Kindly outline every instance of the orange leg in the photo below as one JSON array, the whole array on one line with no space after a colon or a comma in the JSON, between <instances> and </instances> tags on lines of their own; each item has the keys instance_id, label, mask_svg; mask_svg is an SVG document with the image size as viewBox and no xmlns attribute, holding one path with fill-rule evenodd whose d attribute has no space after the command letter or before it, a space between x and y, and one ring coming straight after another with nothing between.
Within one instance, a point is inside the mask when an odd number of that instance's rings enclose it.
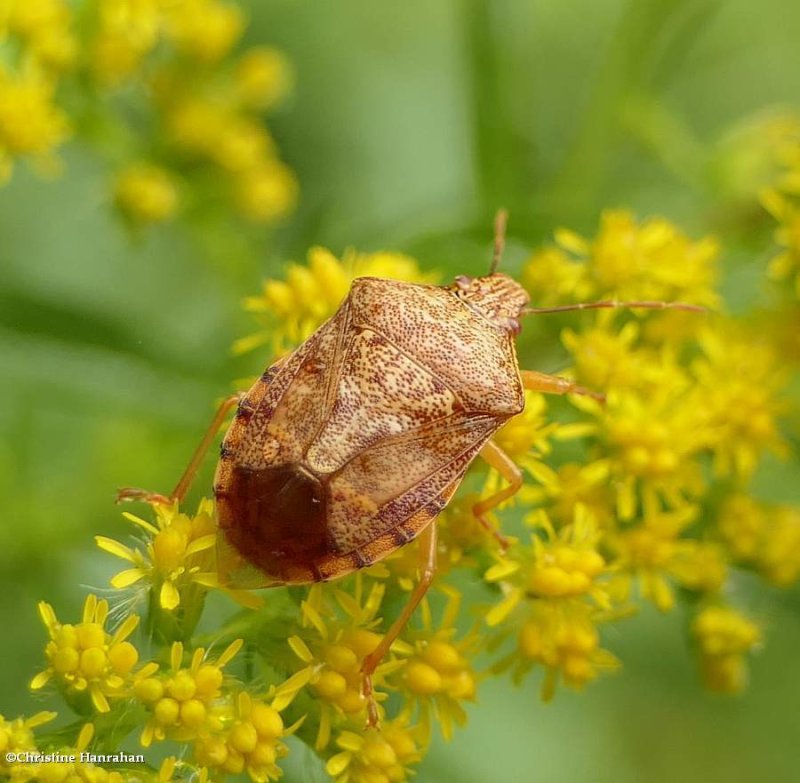
<instances>
[{"instance_id":1,"label":"orange leg","mask_svg":"<svg viewBox=\"0 0 800 783\"><path fill-rule=\"evenodd\" d=\"M377 705L373 692L372 677L376 669L402 631L429 588L435 575L437 560L437 523L434 519L420 535L420 580L414 589L404 609L386 633L376 648L364 658L361 668L362 678L362 692L367 702L368 726L377 728L379 724Z\"/></svg>"},{"instance_id":2,"label":"orange leg","mask_svg":"<svg viewBox=\"0 0 800 783\"><path fill-rule=\"evenodd\" d=\"M480 523L498 542L502 549L506 551L510 542L494 528L485 514L506 500L514 496L523 485L523 475L520 469L506 453L493 441L489 439L479 452L480 457L496 470L509 482L508 486L473 506L473 512Z\"/></svg>"},{"instance_id":3,"label":"orange leg","mask_svg":"<svg viewBox=\"0 0 800 783\"><path fill-rule=\"evenodd\" d=\"M242 398L243 394L235 394L225 399L219 407L201 442L195 451L188 465L171 494L168 496L133 487L128 487L120 489L117 494L117 502L124 501L142 501L150 503L170 503L174 501L182 502L202 462L223 424L229 412Z\"/></svg>"},{"instance_id":4,"label":"orange leg","mask_svg":"<svg viewBox=\"0 0 800 783\"><path fill-rule=\"evenodd\" d=\"M574 381L558 376L554 376L531 370L521 370L520 374L524 388L533 391L560 395L569 394L577 394L591 397L601 402L605 402L605 395L587 389L578 385Z\"/></svg>"}]
</instances>

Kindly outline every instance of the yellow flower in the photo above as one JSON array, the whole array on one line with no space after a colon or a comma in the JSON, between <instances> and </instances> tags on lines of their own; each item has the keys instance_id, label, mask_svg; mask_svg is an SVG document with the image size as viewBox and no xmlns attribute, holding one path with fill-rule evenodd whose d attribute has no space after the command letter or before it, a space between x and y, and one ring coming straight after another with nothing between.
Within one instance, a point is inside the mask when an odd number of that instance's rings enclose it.
<instances>
[{"instance_id":1,"label":"yellow flower","mask_svg":"<svg viewBox=\"0 0 800 783\"><path fill-rule=\"evenodd\" d=\"M727 194L737 200L753 200L764 187L772 187L787 192L800 192L800 116L794 111L778 107L767 109L736 124L719 142L714 167L718 183Z\"/></svg>"},{"instance_id":2,"label":"yellow flower","mask_svg":"<svg viewBox=\"0 0 800 783\"><path fill-rule=\"evenodd\" d=\"M768 523L767 512L764 506L748 495L740 493L728 495L719 511L717 518L717 526L726 545L736 560L742 562L752 562L757 559L766 527Z\"/></svg>"},{"instance_id":3,"label":"yellow flower","mask_svg":"<svg viewBox=\"0 0 800 783\"><path fill-rule=\"evenodd\" d=\"M688 540L682 540L677 548L670 569L676 580L685 588L699 592L716 593L721 590L726 580L728 568L726 554L724 548L716 542Z\"/></svg>"},{"instance_id":4,"label":"yellow flower","mask_svg":"<svg viewBox=\"0 0 800 783\"><path fill-rule=\"evenodd\" d=\"M9 721L0 714L0 776L16 782L26 780L30 780L34 777L30 765L16 761L10 761L10 755L16 755L26 752L37 753L37 748L33 733L34 729L51 721L57 716L55 712L42 711L28 718L17 718Z\"/></svg>"},{"instance_id":5,"label":"yellow flower","mask_svg":"<svg viewBox=\"0 0 800 783\"><path fill-rule=\"evenodd\" d=\"M405 718L384 722L381 729L344 730L337 735L336 744L342 750L328 759L325 769L335 783L405 783L413 773L410 767L422 758L418 728L409 728Z\"/></svg>"},{"instance_id":6,"label":"yellow flower","mask_svg":"<svg viewBox=\"0 0 800 783\"><path fill-rule=\"evenodd\" d=\"M265 162L273 157L275 150L273 140L266 128L254 119L231 113L220 127L213 148L210 152L210 158L226 171L240 175L255 167L266 165Z\"/></svg>"},{"instance_id":7,"label":"yellow flower","mask_svg":"<svg viewBox=\"0 0 800 783\"><path fill-rule=\"evenodd\" d=\"M145 588L157 594L161 608L171 612L181 604L182 596L197 586L203 588L217 585L214 569L214 547L216 543L216 526L212 501L203 498L193 518L181 513L176 504L152 504L156 517L155 525L127 512L122 515L143 530L146 536L144 548L133 549L112 539L102 536L95 536L96 544L105 551L131 563L133 567L120 572L110 580L113 588L124 589L142 582Z\"/></svg>"},{"instance_id":8,"label":"yellow flower","mask_svg":"<svg viewBox=\"0 0 800 783\"><path fill-rule=\"evenodd\" d=\"M569 524L575 517L577 505L584 506L596 521L600 528L608 528L615 517L615 506L613 492L608 480L610 467L607 460L600 460L586 464L571 462L563 465L557 469L554 481L540 487L524 486L520 492L521 500L529 505L545 507L549 515L558 526Z\"/></svg>"},{"instance_id":9,"label":"yellow flower","mask_svg":"<svg viewBox=\"0 0 800 783\"><path fill-rule=\"evenodd\" d=\"M180 52L206 63L215 63L226 55L240 38L244 28L244 21L241 9L237 5L211 0L180 0L169 7L168 26L169 34Z\"/></svg>"},{"instance_id":10,"label":"yellow flower","mask_svg":"<svg viewBox=\"0 0 800 783\"><path fill-rule=\"evenodd\" d=\"M746 655L752 652L761 642L761 633L757 625L732 608L721 606L709 606L701 611L692 623L692 633L698 645L700 656L701 671L705 685L711 690L726 693L738 693L746 686L747 672Z\"/></svg>"},{"instance_id":11,"label":"yellow flower","mask_svg":"<svg viewBox=\"0 0 800 783\"><path fill-rule=\"evenodd\" d=\"M207 768L212 775L240 774L246 772L254 783L262 783L279 778L282 773L275 761L287 754L288 750L282 739L287 734L279 710L245 692L239 692L231 697L233 709L221 731L201 734L195 741L194 754L197 762Z\"/></svg>"},{"instance_id":12,"label":"yellow flower","mask_svg":"<svg viewBox=\"0 0 800 783\"><path fill-rule=\"evenodd\" d=\"M142 732L140 740L143 747L148 747L155 740L160 741L168 738L184 742L203 736L210 731L219 731L223 726L226 705L220 701L224 677L222 670L233 658L242 647L242 639L232 643L213 661L209 660L203 647L194 650L188 667L183 666L184 648L182 643L176 641L171 648L170 661L171 669L167 672L159 672L157 664L149 663L138 672L133 688L134 697L147 708L150 717Z\"/></svg>"},{"instance_id":13,"label":"yellow flower","mask_svg":"<svg viewBox=\"0 0 800 783\"><path fill-rule=\"evenodd\" d=\"M133 74L147 54L154 49L159 39L162 23L161 0L99 0L96 7L95 30L89 41L90 66L95 79L104 87L115 87L122 81Z\"/></svg>"},{"instance_id":14,"label":"yellow flower","mask_svg":"<svg viewBox=\"0 0 800 783\"><path fill-rule=\"evenodd\" d=\"M573 358L575 379L584 387L597 391L604 391L611 388L648 390L670 381L677 386L675 376L680 377L680 371L671 352L665 348L658 350L642 342L643 325L638 322L630 321L620 325L618 311L608 310L597 313L595 324L579 332L569 328L563 330L561 337L563 343Z\"/></svg>"},{"instance_id":15,"label":"yellow flower","mask_svg":"<svg viewBox=\"0 0 800 783\"><path fill-rule=\"evenodd\" d=\"M324 587L318 584L311 587L307 598L301 605L303 628L302 632L289 638L289 646L304 665L290 679L289 684L297 690L308 686L320 708L319 727L315 743L316 750L322 750L329 742L332 724L347 716L366 716L366 702L362 695L361 666L364 658L376 648L381 640L380 634L374 630L379 622L377 614L381 606L385 585L373 582L365 595L364 585L367 580L360 573L348 582L354 587L353 595L340 587ZM387 697L377 690L383 685L386 673L402 665L388 658L378 667L373 678L376 700L381 701ZM285 683L282 690L289 694L292 688Z\"/></svg>"},{"instance_id":16,"label":"yellow flower","mask_svg":"<svg viewBox=\"0 0 800 783\"><path fill-rule=\"evenodd\" d=\"M734 559L741 563L754 567L769 581L779 587L788 587L797 581L800 576L800 509L790 506L763 504L744 494L734 494L726 500L720 509L717 520L717 527Z\"/></svg>"},{"instance_id":17,"label":"yellow flower","mask_svg":"<svg viewBox=\"0 0 800 783\"><path fill-rule=\"evenodd\" d=\"M544 533L544 539L534 532L531 547L514 547L509 552L496 554L496 563L485 573L487 582L500 584L503 590L503 599L486 614L486 622L494 627L505 620L523 599L551 601L557 603L590 599L591 604L606 609L611 605L606 583L606 561L597 549L600 534L595 519L583 505L577 505L574 520L556 532L544 510L540 509L528 516L527 522Z\"/></svg>"},{"instance_id":18,"label":"yellow flower","mask_svg":"<svg viewBox=\"0 0 800 783\"><path fill-rule=\"evenodd\" d=\"M263 162L237 175L235 186L235 203L242 216L257 223L274 221L290 213L296 205L299 190L296 178L289 167L277 160L273 159Z\"/></svg>"},{"instance_id":19,"label":"yellow flower","mask_svg":"<svg viewBox=\"0 0 800 783\"><path fill-rule=\"evenodd\" d=\"M769 190L762 194L762 202L765 207L780 224L775 232L775 241L782 250L770 261L769 272L771 279L781 282L785 281L792 285L792 291L795 297L800 299L800 205L774 190Z\"/></svg>"},{"instance_id":20,"label":"yellow flower","mask_svg":"<svg viewBox=\"0 0 800 783\"><path fill-rule=\"evenodd\" d=\"M45 602L39 603L39 613L50 637L45 649L49 667L34 677L30 687L36 691L53 679L76 710L83 713L92 708L98 712L109 712L109 700L128 696L132 671L138 660L138 650L126 639L138 625L139 617L129 615L112 635L104 629L108 614L108 603L89 594L84 604L82 622L76 625L62 624L57 620L53 608Z\"/></svg>"},{"instance_id":21,"label":"yellow flower","mask_svg":"<svg viewBox=\"0 0 800 783\"><path fill-rule=\"evenodd\" d=\"M536 252L529 260L523 269L521 282L530 293L533 301L538 306L547 306L570 301L584 301L591 295L591 288L586 278L583 263L573 259L567 251L561 247L560 243L555 246L547 246ZM556 237L557 243L560 236L557 231Z\"/></svg>"},{"instance_id":22,"label":"yellow flower","mask_svg":"<svg viewBox=\"0 0 800 783\"><path fill-rule=\"evenodd\" d=\"M699 341L705 356L694 363L693 370L698 382L689 406L706 419L708 432L712 435L711 445L716 473L725 476L732 474L743 479L751 477L765 449L782 456L787 451L778 429L777 417L785 408L778 395L785 382L784 374L780 369L772 347L760 339L730 325L705 331Z\"/></svg>"},{"instance_id":23,"label":"yellow flower","mask_svg":"<svg viewBox=\"0 0 800 783\"><path fill-rule=\"evenodd\" d=\"M490 627L501 627L498 643L516 628L515 650L493 666L493 671L498 672L511 668L515 681L520 681L536 663L545 667L546 672L542 687L542 699L552 699L559 678L570 687L579 688L596 677L602 669L616 667L616 659L600 647L596 624L607 620L611 602L608 586L608 569L605 559L597 549L600 534L594 519L585 507L577 505L574 520L556 533L543 510L536 511L529 520L544 531L545 539L535 535L531 548L516 548L499 558L485 575L487 581L500 585L503 598L484 615ZM511 615L520 606L524 608L521 620L512 620Z\"/></svg>"},{"instance_id":24,"label":"yellow flower","mask_svg":"<svg viewBox=\"0 0 800 783\"><path fill-rule=\"evenodd\" d=\"M717 242L709 237L693 242L669 222L660 218L648 218L638 223L631 213L621 210L608 210L603 213L597 236L591 242L564 228L555 233L556 246L534 255L526 266L522 277L530 286L534 301L539 302L541 293L537 288L550 282L538 266L555 278L556 285L551 289L570 297L603 299L685 301L712 306L717 304L715 263L718 251ZM580 263L580 277L576 267Z\"/></svg>"},{"instance_id":25,"label":"yellow flower","mask_svg":"<svg viewBox=\"0 0 800 783\"><path fill-rule=\"evenodd\" d=\"M800 508L780 506L772 510L770 522L764 533L757 561L759 570L770 582L780 587L787 587L795 583L800 575Z\"/></svg>"},{"instance_id":26,"label":"yellow flower","mask_svg":"<svg viewBox=\"0 0 800 783\"><path fill-rule=\"evenodd\" d=\"M124 783L123 775L119 772L105 769L91 762L80 760L83 752L87 751L94 735L94 727L90 722L82 726L74 746L48 750L48 754L59 755L60 759L38 761L28 764L15 765L18 769L12 769L11 780L37 781L35 783L78 783L78 781L91 781L91 783ZM71 762L70 757L76 759Z\"/></svg>"},{"instance_id":27,"label":"yellow flower","mask_svg":"<svg viewBox=\"0 0 800 783\"><path fill-rule=\"evenodd\" d=\"M183 98L173 105L168 106L165 113L166 131L171 142L185 153L212 158L216 146L232 116L231 110L217 103L201 98Z\"/></svg>"},{"instance_id":28,"label":"yellow flower","mask_svg":"<svg viewBox=\"0 0 800 783\"><path fill-rule=\"evenodd\" d=\"M234 73L234 83L239 102L246 107L261 110L267 110L278 104L290 92L293 78L290 66L284 55L276 49L267 47L253 47L243 54L236 65Z\"/></svg>"},{"instance_id":29,"label":"yellow flower","mask_svg":"<svg viewBox=\"0 0 800 783\"><path fill-rule=\"evenodd\" d=\"M41 166L52 170L54 166L53 150L64 142L69 132L69 125L66 115L54 102L54 84L31 71L15 75L9 74L0 62L0 182L4 168L7 175L15 157L32 156Z\"/></svg>"},{"instance_id":30,"label":"yellow flower","mask_svg":"<svg viewBox=\"0 0 800 783\"><path fill-rule=\"evenodd\" d=\"M477 679L471 660L480 646L476 628L455 641L461 595L455 588L448 586L448 596L438 628L434 628L428 601L421 604L422 630L405 630L402 641L394 645L398 654L406 663L391 680L397 682L406 700L406 710L418 709L420 726L425 743L429 742L432 720L435 716L446 741L452 738L454 725L463 726L468 718L461 702L474 701L477 689Z\"/></svg>"},{"instance_id":31,"label":"yellow flower","mask_svg":"<svg viewBox=\"0 0 800 783\"><path fill-rule=\"evenodd\" d=\"M123 214L135 224L141 225L165 222L175 215L178 205L178 190L172 175L161 167L146 163L136 163L128 166L118 174L114 188L115 202Z\"/></svg>"},{"instance_id":32,"label":"yellow flower","mask_svg":"<svg viewBox=\"0 0 800 783\"><path fill-rule=\"evenodd\" d=\"M619 571L614 583L614 593L627 600L632 578L638 580L643 597L652 601L660 611L670 611L674 605L674 595L671 584L677 560L685 543L680 537L683 532L697 517L697 508L690 505L669 512L661 510L655 501L651 500L645 507L643 521L608 538L608 542L617 554L615 564Z\"/></svg>"},{"instance_id":33,"label":"yellow flower","mask_svg":"<svg viewBox=\"0 0 800 783\"><path fill-rule=\"evenodd\" d=\"M432 275L423 274L415 260L402 254L386 252L364 253L348 250L340 262L327 248L315 247L309 251L307 265L289 264L285 280L268 279L264 283L261 295L244 299L244 308L264 323L264 329L235 343L234 348L237 352L244 352L269 342L275 355L279 354L304 340L334 313L347 294L353 279L362 276L374 276L413 282L432 282Z\"/></svg>"},{"instance_id":34,"label":"yellow flower","mask_svg":"<svg viewBox=\"0 0 800 783\"><path fill-rule=\"evenodd\" d=\"M539 601L531 605L528 618L518 633L516 652L509 660L514 664L514 681L519 682L533 665L537 664L546 668L540 695L544 701L550 701L555 694L559 679L568 687L579 690L598 676L603 671L611 671L619 668L619 662L612 654L600 647L600 638L591 609L585 604L573 603L562 605ZM508 662L502 662L495 670L503 668Z\"/></svg>"},{"instance_id":35,"label":"yellow flower","mask_svg":"<svg viewBox=\"0 0 800 783\"><path fill-rule=\"evenodd\" d=\"M61 0L11 0L7 4L7 23L9 32L16 36L24 42L26 57L47 68L57 71L65 70L73 65L77 52L77 44L70 29L71 13L67 4ZM0 24L2 21L2 11L0 7Z\"/></svg>"},{"instance_id":36,"label":"yellow flower","mask_svg":"<svg viewBox=\"0 0 800 783\"><path fill-rule=\"evenodd\" d=\"M684 388L683 374L677 369L670 377L671 382L647 392L610 391L606 406L585 398L571 400L575 406L597 419L596 425L589 422L561 428L560 437L594 435L601 442L605 456L600 457L601 465L607 464L611 483L616 495L617 513L621 519L632 519L641 505L651 499L661 499L673 508L682 506L688 498L698 497L705 487L700 469L699 458L710 439L704 420Z\"/></svg>"}]
</instances>

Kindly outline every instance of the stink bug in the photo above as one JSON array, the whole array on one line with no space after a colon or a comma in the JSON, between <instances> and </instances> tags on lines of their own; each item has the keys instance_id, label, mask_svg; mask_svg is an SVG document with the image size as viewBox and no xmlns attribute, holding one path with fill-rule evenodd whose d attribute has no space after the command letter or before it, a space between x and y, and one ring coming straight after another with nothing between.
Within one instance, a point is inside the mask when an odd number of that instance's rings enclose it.
<instances>
[{"instance_id":1,"label":"stink bug","mask_svg":"<svg viewBox=\"0 0 800 783\"><path fill-rule=\"evenodd\" d=\"M247 588L310 583L338 578L376 562L420 535L423 564L421 578L403 611L362 666L370 724L379 720L369 678L431 585L436 566L436 519L453 495L472 461L479 455L508 481L508 486L474 506L475 517L491 532L486 513L519 491L523 474L491 438L504 423L524 409L524 389L560 394L591 394L568 379L519 369L514 344L525 314L603 307L679 308L701 310L690 305L655 302L620 303L609 301L550 308L528 308L529 294L511 278L497 271L503 245L505 213L496 219L494 255L489 275L477 278L459 276L448 286L420 285L375 278L357 278L339 310L296 350L269 368L246 394L226 400L169 500L182 500L204 454L235 403L238 409L222 444L214 485L219 526L218 563L221 584ZM138 489L121 490L121 499L168 500Z\"/></svg>"}]
</instances>

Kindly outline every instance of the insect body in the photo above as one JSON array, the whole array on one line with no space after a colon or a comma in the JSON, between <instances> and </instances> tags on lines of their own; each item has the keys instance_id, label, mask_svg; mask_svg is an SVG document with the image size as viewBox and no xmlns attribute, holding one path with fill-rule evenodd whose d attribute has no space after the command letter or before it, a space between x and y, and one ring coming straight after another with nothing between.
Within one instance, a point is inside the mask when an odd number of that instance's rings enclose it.
<instances>
[{"instance_id":1,"label":"insect body","mask_svg":"<svg viewBox=\"0 0 800 783\"><path fill-rule=\"evenodd\" d=\"M223 445L215 482L219 524L224 533L220 562L224 579L242 586L312 582L338 577L375 562L417 536L443 509L478 451L505 421L523 410L524 398L513 338L529 295L505 274L473 279L460 276L452 286L440 287L371 278L358 278L336 314L290 356L267 372L243 398Z\"/></svg>"}]
</instances>

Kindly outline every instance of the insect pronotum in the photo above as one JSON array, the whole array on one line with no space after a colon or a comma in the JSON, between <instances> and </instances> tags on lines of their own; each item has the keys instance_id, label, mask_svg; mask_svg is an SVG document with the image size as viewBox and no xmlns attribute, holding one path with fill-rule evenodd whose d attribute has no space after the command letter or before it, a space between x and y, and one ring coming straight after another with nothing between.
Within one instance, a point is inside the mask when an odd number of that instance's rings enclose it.
<instances>
[{"instance_id":1,"label":"insect pronotum","mask_svg":"<svg viewBox=\"0 0 800 783\"><path fill-rule=\"evenodd\" d=\"M479 456L505 478L509 485L473 506L476 518L505 546L505 540L490 524L486 515L522 487L522 472L491 438L504 423L524 409L524 389L557 394L594 394L568 379L518 367L515 342L523 315L596 308L628 307L703 310L683 303L606 301L531 309L527 292L511 278L497 271L504 244L506 215L501 210L496 217L494 251L489 275L477 278L459 276L448 286L421 285L375 278L357 278L336 313L292 353L268 368L247 393L230 397L222 405L173 492L167 497L131 488L120 490L119 498L167 502L182 501L201 462L233 406L239 406L221 446L214 484L219 526L218 567L222 584L248 588L317 582L337 578L374 563L419 536L421 576L406 605L377 646L362 662L363 688L370 725L377 725L379 717L372 691L372 675L422 599L435 576L437 547L436 518L452 497L472 461Z\"/></svg>"}]
</instances>

